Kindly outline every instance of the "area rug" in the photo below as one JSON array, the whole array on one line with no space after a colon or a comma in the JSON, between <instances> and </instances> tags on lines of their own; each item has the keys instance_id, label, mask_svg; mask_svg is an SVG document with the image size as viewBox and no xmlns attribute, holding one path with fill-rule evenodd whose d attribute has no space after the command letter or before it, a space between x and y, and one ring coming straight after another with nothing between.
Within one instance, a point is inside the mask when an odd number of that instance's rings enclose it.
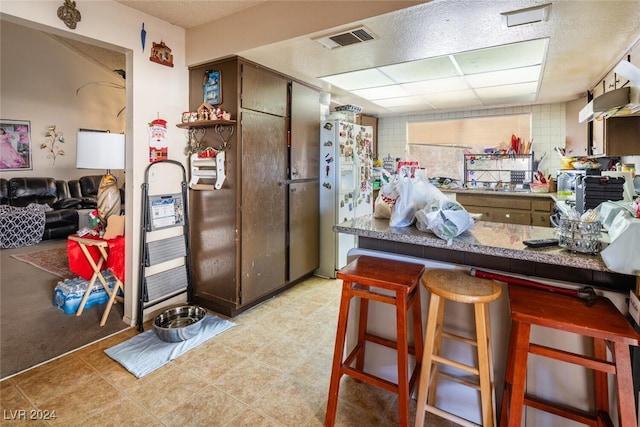
<instances>
[{"instance_id":1,"label":"area rug","mask_svg":"<svg viewBox=\"0 0 640 427\"><path fill-rule=\"evenodd\" d=\"M196 336L185 341L174 343L166 342L160 339L154 330L150 329L127 340L113 347L106 349L105 353L120 364L137 378L141 378L219 334L234 326L234 323L208 313L201 321L202 325L200 330Z\"/></svg>"},{"instance_id":2,"label":"area rug","mask_svg":"<svg viewBox=\"0 0 640 427\"><path fill-rule=\"evenodd\" d=\"M20 261L24 262L62 278L72 278L77 276L69 270L67 250L66 246L61 248L48 249L24 254L16 254L11 256Z\"/></svg>"}]
</instances>

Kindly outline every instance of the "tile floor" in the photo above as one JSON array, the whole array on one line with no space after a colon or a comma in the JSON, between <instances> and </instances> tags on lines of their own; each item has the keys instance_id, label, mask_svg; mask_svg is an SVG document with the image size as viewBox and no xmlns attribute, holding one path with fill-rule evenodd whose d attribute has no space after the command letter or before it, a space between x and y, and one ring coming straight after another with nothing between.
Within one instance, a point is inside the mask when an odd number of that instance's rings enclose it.
<instances>
[{"instance_id":1,"label":"tile floor","mask_svg":"<svg viewBox=\"0 0 640 427\"><path fill-rule=\"evenodd\" d=\"M0 382L1 425L34 425L95 426L323 426L334 341L341 282L314 277L232 319L236 326L196 348L145 377L137 379L102 351L138 333L131 329ZM397 426L396 398L394 394L343 377L341 388L336 425L349 426ZM426 426L453 426L451 422L427 414ZM55 412L56 419L30 421L31 416L40 419ZM416 407L413 401L412 418Z\"/></svg>"}]
</instances>

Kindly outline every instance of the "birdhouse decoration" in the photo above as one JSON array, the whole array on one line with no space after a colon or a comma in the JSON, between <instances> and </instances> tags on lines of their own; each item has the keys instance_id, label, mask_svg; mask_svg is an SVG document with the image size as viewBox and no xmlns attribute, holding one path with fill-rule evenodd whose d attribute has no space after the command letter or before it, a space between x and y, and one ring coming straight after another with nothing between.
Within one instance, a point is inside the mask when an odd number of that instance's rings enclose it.
<instances>
[{"instance_id":1,"label":"birdhouse decoration","mask_svg":"<svg viewBox=\"0 0 640 427\"><path fill-rule=\"evenodd\" d=\"M159 118L152 121L149 126L150 138L150 161L151 163L162 160L168 160L168 148L166 140L167 128L167 121Z\"/></svg>"},{"instance_id":2,"label":"birdhouse decoration","mask_svg":"<svg viewBox=\"0 0 640 427\"><path fill-rule=\"evenodd\" d=\"M173 56L169 47L163 42L157 43L153 42L151 52L150 61L158 63L166 66L173 67Z\"/></svg>"}]
</instances>

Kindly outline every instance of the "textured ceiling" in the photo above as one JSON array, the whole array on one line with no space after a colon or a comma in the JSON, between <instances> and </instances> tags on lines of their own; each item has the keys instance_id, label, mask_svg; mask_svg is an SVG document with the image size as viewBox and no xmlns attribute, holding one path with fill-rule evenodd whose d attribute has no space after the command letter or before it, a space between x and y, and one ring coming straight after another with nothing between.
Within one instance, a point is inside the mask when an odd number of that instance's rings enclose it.
<instances>
[{"instance_id":1,"label":"textured ceiling","mask_svg":"<svg viewBox=\"0 0 640 427\"><path fill-rule=\"evenodd\" d=\"M238 55L319 87L332 94L332 99L338 103L360 105L371 114L390 115L394 113L320 80L319 77L350 71L454 54L530 40L548 38L549 42L546 60L538 93L533 103L544 104L569 101L584 95L620 58L624 51L640 38L640 8L637 0L507 0L436 0L366 19L354 20L347 24L318 31L314 23L318 18L312 13L295 15L287 10L286 14L269 14L268 6L289 2L260 1L136 1L119 0L119 2L185 28L188 33L210 27L214 33L232 16L235 27L224 31L226 40L250 41L253 45L228 53ZM256 22L242 23L241 17L254 7L274 26L298 24L292 27L315 28L314 32L300 32L295 36L275 42L251 33ZM330 50L313 40L336 32L350 29L363 25L377 36L375 40ZM538 5L552 3L547 21L510 28L504 27L502 13ZM307 0L290 3L321 4L325 7L335 7L335 16L341 16L340 4L359 2L365 8L368 1L351 0L318 2ZM412 112L421 113L434 110L417 108ZM465 110L464 105L455 110Z\"/></svg>"},{"instance_id":2,"label":"textured ceiling","mask_svg":"<svg viewBox=\"0 0 640 427\"><path fill-rule=\"evenodd\" d=\"M253 0L249 1L239 0L195 0L197 1L185 0L178 1L164 0L157 1L149 0L116 0L117 2L157 17L167 22L186 29L201 25L241 11L257 5L267 0Z\"/></svg>"}]
</instances>

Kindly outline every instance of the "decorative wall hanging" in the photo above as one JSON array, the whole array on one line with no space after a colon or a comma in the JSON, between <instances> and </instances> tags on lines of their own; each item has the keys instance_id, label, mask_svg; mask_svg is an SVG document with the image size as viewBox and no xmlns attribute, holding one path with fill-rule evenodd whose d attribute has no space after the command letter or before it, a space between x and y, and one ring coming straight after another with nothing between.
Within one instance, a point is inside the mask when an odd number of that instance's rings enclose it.
<instances>
[{"instance_id":1,"label":"decorative wall hanging","mask_svg":"<svg viewBox=\"0 0 640 427\"><path fill-rule=\"evenodd\" d=\"M78 21L81 21L81 14L76 8L76 2L69 0L65 0L63 6L60 6L57 10L57 15L65 24L68 28L72 29L76 29Z\"/></svg>"},{"instance_id":2,"label":"decorative wall hanging","mask_svg":"<svg viewBox=\"0 0 640 427\"><path fill-rule=\"evenodd\" d=\"M150 60L165 66L173 67L173 55L171 54L171 50L164 42L158 43L153 42L151 52Z\"/></svg>"},{"instance_id":3,"label":"decorative wall hanging","mask_svg":"<svg viewBox=\"0 0 640 427\"><path fill-rule=\"evenodd\" d=\"M168 148L166 140L166 136L167 130L166 121L158 118L152 121L149 126L150 138L149 144L150 146L150 163L162 160L168 160Z\"/></svg>"},{"instance_id":4,"label":"decorative wall hanging","mask_svg":"<svg viewBox=\"0 0 640 427\"><path fill-rule=\"evenodd\" d=\"M4 120L0 119L0 170L32 170L32 154L30 134L30 121L10 120Z\"/></svg>"},{"instance_id":5,"label":"decorative wall hanging","mask_svg":"<svg viewBox=\"0 0 640 427\"><path fill-rule=\"evenodd\" d=\"M221 75L220 71L206 70L204 76L203 82L204 92L204 102L214 106L222 103L221 90Z\"/></svg>"},{"instance_id":6,"label":"decorative wall hanging","mask_svg":"<svg viewBox=\"0 0 640 427\"><path fill-rule=\"evenodd\" d=\"M144 27L144 21L142 24L141 35L141 39L142 51L144 52L145 47L146 35L146 31Z\"/></svg>"},{"instance_id":7,"label":"decorative wall hanging","mask_svg":"<svg viewBox=\"0 0 640 427\"><path fill-rule=\"evenodd\" d=\"M40 145L40 149L44 149L48 151L47 158L51 159L51 164L54 165L56 160L57 156L64 156L65 154L64 150L61 148L60 144L65 143L64 137L62 132L57 130L55 125L50 125L45 135L45 141Z\"/></svg>"}]
</instances>

